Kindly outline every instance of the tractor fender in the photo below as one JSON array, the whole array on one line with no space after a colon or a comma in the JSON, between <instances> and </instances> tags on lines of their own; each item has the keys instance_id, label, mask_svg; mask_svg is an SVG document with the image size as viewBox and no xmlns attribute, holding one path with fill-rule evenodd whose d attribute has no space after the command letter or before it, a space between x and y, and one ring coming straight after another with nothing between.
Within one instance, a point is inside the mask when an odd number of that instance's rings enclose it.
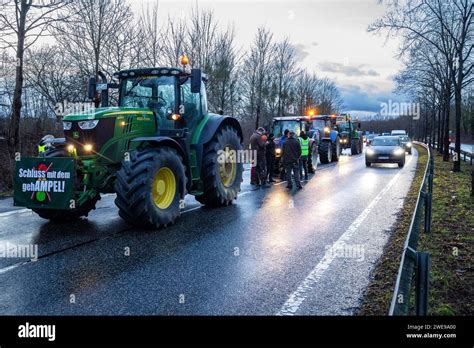
<instances>
[{"instance_id":1,"label":"tractor fender","mask_svg":"<svg viewBox=\"0 0 474 348\"><path fill-rule=\"evenodd\" d=\"M134 142L138 142L142 145L155 147L160 146L165 146L170 147L176 150L182 158L186 169L186 175L188 179L187 182L187 188L189 191L192 183L191 176L191 172L188 155L181 144L179 142L172 138L164 136L152 136L150 137L141 137L135 138L130 141Z\"/></svg>"},{"instance_id":2,"label":"tractor fender","mask_svg":"<svg viewBox=\"0 0 474 348\"><path fill-rule=\"evenodd\" d=\"M239 122L234 118L227 116L218 115L212 114L208 114L207 121L204 126L199 137L197 144L201 144L203 145L209 142L217 131L221 126L228 125L236 129L242 142L243 140L243 135L241 127Z\"/></svg>"},{"instance_id":3,"label":"tractor fender","mask_svg":"<svg viewBox=\"0 0 474 348\"><path fill-rule=\"evenodd\" d=\"M243 133L240 124L236 119L232 117L213 114L208 114L202 122L205 122L200 134L196 134L196 138L193 136L192 147L196 151L197 165L200 172L201 167L204 145L211 141L216 132L222 127L227 125L237 130L237 131L242 143L243 139Z\"/></svg>"}]
</instances>

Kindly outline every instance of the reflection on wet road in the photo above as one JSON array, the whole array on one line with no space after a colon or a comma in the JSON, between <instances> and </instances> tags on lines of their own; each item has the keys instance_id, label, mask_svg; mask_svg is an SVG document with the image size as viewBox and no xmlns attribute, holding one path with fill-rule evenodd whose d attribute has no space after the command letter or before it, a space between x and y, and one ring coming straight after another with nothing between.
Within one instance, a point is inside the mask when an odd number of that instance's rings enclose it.
<instances>
[{"instance_id":1,"label":"reflection on wet road","mask_svg":"<svg viewBox=\"0 0 474 348\"><path fill-rule=\"evenodd\" d=\"M389 230L409 188L416 163L417 153L407 157L407 165L401 170L395 165L377 165L366 169L363 156L342 156L339 163L319 167L317 173L306 182L303 190L287 192L284 184L265 189L251 189L246 171L243 191L232 206L216 209L202 208L191 196L187 197L185 210L174 226L156 231L134 229L118 218L112 195L105 195L89 218L74 223L62 224L48 223L24 208L13 212L7 201L0 202L0 243L14 245L38 244L39 257L37 261L15 258L0 258L0 314L111 314L176 315L199 314L221 315L244 314L290 314L283 309L291 309L291 314L351 314L358 305L362 294L369 281L369 275L389 236Z\"/></svg>"}]
</instances>

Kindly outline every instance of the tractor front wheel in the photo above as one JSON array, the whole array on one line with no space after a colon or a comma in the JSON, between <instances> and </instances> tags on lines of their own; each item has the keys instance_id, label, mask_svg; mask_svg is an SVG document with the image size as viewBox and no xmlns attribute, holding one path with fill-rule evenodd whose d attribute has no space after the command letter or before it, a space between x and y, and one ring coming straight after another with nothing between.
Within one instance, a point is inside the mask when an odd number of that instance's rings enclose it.
<instances>
[{"instance_id":1,"label":"tractor front wheel","mask_svg":"<svg viewBox=\"0 0 474 348\"><path fill-rule=\"evenodd\" d=\"M313 144L310 149L310 155L308 158L308 171L313 174L316 172L318 161L318 148L316 144Z\"/></svg>"},{"instance_id":2,"label":"tractor front wheel","mask_svg":"<svg viewBox=\"0 0 474 348\"><path fill-rule=\"evenodd\" d=\"M138 227L151 228L165 227L174 223L176 219L180 214L181 206L181 200L185 198L186 188L186 176L182 158L175 149L166 147L152 148L139 149L130 153L130 159L122 161L122 165L116 176L115 189L117 196L114 202L119 209L119 215L127 222Z\"/></svg>"},{"instance_id":3,"label":"tractor front wheel","mask_svg":"<svg viewBox=\"0 0 474 348\"><path fill-rule=\"evenodd\" d=\"M226 126L217 131L210 142L205 145L203 157L202 161L201 176L203 183L203 194L195 196L196 200L205 205L210 206L225 206L230 204L237 196L242 181L243 165L237 161L237 156L235 156L242 147L241 140L235 128Z\"/></svg>"}]
</instances>

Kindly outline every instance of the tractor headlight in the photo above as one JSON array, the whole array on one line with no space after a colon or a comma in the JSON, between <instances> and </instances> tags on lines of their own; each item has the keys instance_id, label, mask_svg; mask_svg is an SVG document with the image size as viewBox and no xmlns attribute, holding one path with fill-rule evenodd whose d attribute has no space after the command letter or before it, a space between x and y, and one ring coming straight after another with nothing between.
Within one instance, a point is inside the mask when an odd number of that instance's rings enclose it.
<instances>
[{"instance_id":1,"label":"tractor headlight","mask_svg":"<svg viewBox=\"0 0 474 348\"><path fill-rule=\"evenodd\" d=\"M63 130L71 130L72 126L72 122L64 121L63 122Z\"/></svg>"},{"instance_id":2,"label":"tractor headlight","mask_svg":"<svg viewBox=\"0 0 474 348\"><path fill-rule=\"evenodd\" d=\"M84 147L83 146L85 152L92 152L93 148L93 145L91 144L85 144Z\"/></svg>"},{"instance_id":3,"label":"tractor headlight","mask_svg":"<svg viewBox=\"0 0 474 348\"><path fill-rule=\"evenodd\" d=\"M410 142L408 142L407 145L407 147L412 147L412 143Z\"/></svg>"},{"instance_id":4,"label":"tractor headlight","mask_svg":"<svg viewBox=\"0 0 474 348\"><path fill-rule=\"evenodd\" d=\"M394 150L394 154L399 156L404 154L405 152L405 150L401 148L397 148L399 149Z\"/></svg>"},{"instance_id":5,"label":"tractor headlight","mask_svg":"<svg viewBox=\"0 0 474 348\"><path fill-rule=\"evenodd\" d=\"M330 133L330 128L328 127L324 127L324 132L326 133Z\"/></svg>"},{"instance_id":6,"label":"tractor headlight","mask_svg":"<svg viewBox=\"0 0 474 348\"><path fill-rule=\"evenodd\" d=\"M369 148L369 149L366 150L367 155L374 155L375 151L374 150Z\"/></svg>"},{"instance_id":7,"label":"tractor headlight","mask_svg":"<svg viewBox=\"0 0 474 348\"><path fill-rule=\"evenodd\" d=\"M276 154L279 155L281 154L281 148L276 148L275 151Z\"/></svg>"},{"instance_id":8,"label":"tractor headlight","mask_svg":"<svg viewBox=\"0 0 474 348\"><path fill-rule=\"evenodd\" d=\"M99 121L100 120L88 120L86 121L82 121L78 122L79 127L83 130L85 130L92 129L96 127Z\"/></svg>"}]
</instances>

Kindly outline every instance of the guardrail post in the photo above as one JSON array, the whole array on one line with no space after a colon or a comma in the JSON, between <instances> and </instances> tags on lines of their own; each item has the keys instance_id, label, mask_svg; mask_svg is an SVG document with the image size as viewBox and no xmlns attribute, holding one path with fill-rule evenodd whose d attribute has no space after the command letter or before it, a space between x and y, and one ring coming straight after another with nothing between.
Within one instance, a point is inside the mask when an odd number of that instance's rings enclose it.
<instances>
[{"instance_id":1,"label":"guardrail post","mask_svg":"<svg viewBox=\"0 0 474 348\"><path fill-rule=\"evenodd\" d=\"M428 252L417 252L417 258L416 279L415 290L416 296L415 300L416 310L416 315L426 316L428 312L428 303L429 281L429 266L430 260Z\"/></svg>"},{"instance_id":2,"label":"guardrail post","mask_svg":"<svg viewBox=\"0 0 474 348\"><path fill-rule=\"evenodd\" d=\"M425 233L430 233L431 231L431 219L432 193L430 192L424 192L423 194L425 201L425 208L424 225L424 229Z\"/></svg>"}]
</instances>

